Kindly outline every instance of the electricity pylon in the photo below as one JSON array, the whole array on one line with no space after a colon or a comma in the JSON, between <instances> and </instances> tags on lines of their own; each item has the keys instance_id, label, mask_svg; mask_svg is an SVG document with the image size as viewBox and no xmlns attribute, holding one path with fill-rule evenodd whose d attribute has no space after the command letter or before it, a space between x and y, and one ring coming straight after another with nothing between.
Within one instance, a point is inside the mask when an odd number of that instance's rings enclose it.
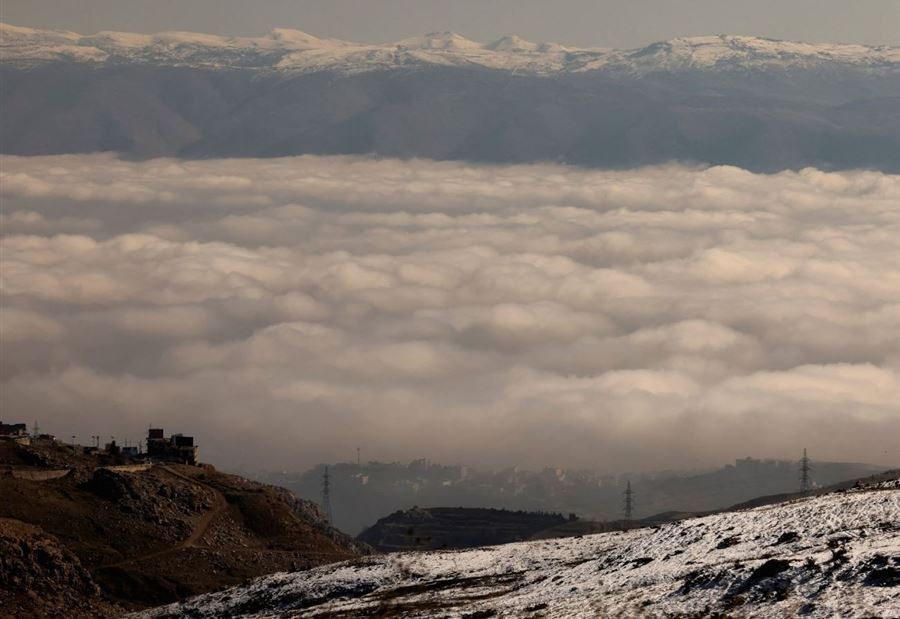
<instances>
[{"instance_id":1,"label":"electricity pylon","mask_svg":"<svg viewBox=\"0 0 900 619\"><path fill-rule=\"evenodd\" d=\"M322 488L322 506L325 512L327 520L329 524L333 524L333 516L330 498L330 476L327 464L324 469Z\"/></svg>"},{"instance_id":2,"label":"electricity pylon","mask_svg":"<svg viewBox=\"0 0 900 619\"><path fill-rule=\"evenodd\" d=\"M626 487L624 495L624 513L626 522L631 522L633 518L633 493L630 481L628 481Z\"/></svg>"},{"instance_id":3,"label":"electricity pylon","mask_svg":"<svg viewBox=\"0 0 900 619\"><path fill-rule=\"evenodd\" d=\"M810 471L811 469L806 449L804 447L803 456L800 462L800 469L801 475L800 479L801 483L801 493L806 494L811 490L810 475Z\"/></svg>"}]
</instances>

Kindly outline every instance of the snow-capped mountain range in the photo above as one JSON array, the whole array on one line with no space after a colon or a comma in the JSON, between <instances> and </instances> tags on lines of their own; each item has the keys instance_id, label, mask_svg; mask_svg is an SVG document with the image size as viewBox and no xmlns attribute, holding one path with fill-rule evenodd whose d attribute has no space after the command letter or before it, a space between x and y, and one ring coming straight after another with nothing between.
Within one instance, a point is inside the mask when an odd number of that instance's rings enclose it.
<instances>
[{"instance_id":1,"label":"snow-capped mountain range","mask_svg":"<svg viewBox=\"0 0 900 619\"><path fill-rule=\"evenodd\" d=\"M572 48L552 43L533 43L512 35L484 45L450 32L436 32L390 44L370 45L316 37L297 30L276 29L261 38L231 37L185 32L165 32L153 35L117 32L99 32L89 36L67 31L41 30L0 24L0 57L3 62L25 67L56 61L102 64L133 63L210 68L245 68L290 73L329 71L356 73L380 69L411 68L430 65L476 67L536 74L576 73L600 70L637 74L665 71L704 70L805 69L840 66L874 72L900 72L900 47L872 47L857 45L811 44L729 35L679 38L635 50L618 50L602 48Z\"/></svg>"},{"instance_id":2,"label":"snow-capped mountain range","mask_svg":"<svg viewBox=\"0 0 900 619\"><path fill-rule=\"evenodd\" d=\"M568 619L603 617L668 618L730 617L753 618L793 617L826 618L900 618L900 479L848 491L620 533L606 533L575 538L520 543L471 550L389 554L327 566L305 572L275 574L243 586L135 615L135 619L215 618L282 619L297 617L485 617Z\"/></svg>"}]
</instances>

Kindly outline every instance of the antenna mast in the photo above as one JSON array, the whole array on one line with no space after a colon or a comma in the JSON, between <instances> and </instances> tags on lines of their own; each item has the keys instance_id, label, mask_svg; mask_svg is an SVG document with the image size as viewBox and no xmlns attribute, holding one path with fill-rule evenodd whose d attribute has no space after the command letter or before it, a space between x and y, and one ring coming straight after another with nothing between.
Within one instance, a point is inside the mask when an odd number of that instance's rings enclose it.
<instances>
[{"instance_id":1,"label":"antenna mast","mask_svg":"<svg viewBox=\"0 0 900 619\"><path fill-rule=\"evenodd\" d=\"M328 523L332 525L333 519L333 515L330 498L330 476L328 466L325 464L322 486L322 506L325 512Z\"/></svg>"},{"instance_id":2,"label":"antenna mast","mask_svg":"<svg viewBox=\"0 0 900 619\"><path fill-rule=\"evenodd\" d=\"M807 450L805 447L803 451L803 456L800 462L801 482L801 493L808 494L811 488L810 477L810 469L811 471L810 462L807 454Z\"/></svg>"},{"instance_id":3,"label":"antenna mast","mask_svg":"<svg viewBox=\"0 0 900 619\"><path fill-rule=\"evenodd\" d=\"M628 481L626 486L624 503L624 513L626 522L631 523L633 516L633 493L630 481Z\"/></svg>"}]
</instances>

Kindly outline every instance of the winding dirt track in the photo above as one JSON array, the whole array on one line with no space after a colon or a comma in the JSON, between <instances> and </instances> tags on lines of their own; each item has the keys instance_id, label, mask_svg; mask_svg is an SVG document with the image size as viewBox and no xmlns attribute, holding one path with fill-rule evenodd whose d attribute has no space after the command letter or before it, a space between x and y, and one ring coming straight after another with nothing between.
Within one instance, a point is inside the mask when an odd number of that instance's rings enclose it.
<instances>
[{"instance_id":1,"label":"winding dirt track","mask_svg":"<svg viewBox=\"0 0 900 619\"><path fill-rule=\"evenodd\" d=\"M113 568L151 559L155 559L193 547L205 536L215 522L224 512L227 508L227 502L221 492L210 485L182 474L167 466L161 465L161 469L176 477L195 485L199 485L212 491L214 498L213 507L201 516L188 537L169 548L130 557L124 560L100 566L96 569Z\"/></svg>"}]
</instances>

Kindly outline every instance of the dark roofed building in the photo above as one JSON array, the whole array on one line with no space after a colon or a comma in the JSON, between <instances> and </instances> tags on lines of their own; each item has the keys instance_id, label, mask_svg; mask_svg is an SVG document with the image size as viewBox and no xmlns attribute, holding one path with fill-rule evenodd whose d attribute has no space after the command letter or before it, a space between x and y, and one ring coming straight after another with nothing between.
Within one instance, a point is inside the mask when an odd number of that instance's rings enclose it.
<instances>
[{"instance_id":1,"label":"dark roofed building","mask_svg":"<svg viewBox=\"0 0 900 619\"><path fill-rule=\"evenodd\" d=\"M27 426L25 423L21 423L7 424L0 421L0 436L9 437L22 437L28 435Z\"/></svg>"},{"instance_id":2,"label":"dark roofed building","mask_svg":"<svg viewBox=\"0 0 900 619\"><path fill-rule=\"evenodd\" d=\"M148 433L147 444L147 455L150 459L162 461L195 465L198 459L198 448L194 443L194 437L176 434L165 439L164 430L151 428Z\"/></svg>"}]
</instances>

